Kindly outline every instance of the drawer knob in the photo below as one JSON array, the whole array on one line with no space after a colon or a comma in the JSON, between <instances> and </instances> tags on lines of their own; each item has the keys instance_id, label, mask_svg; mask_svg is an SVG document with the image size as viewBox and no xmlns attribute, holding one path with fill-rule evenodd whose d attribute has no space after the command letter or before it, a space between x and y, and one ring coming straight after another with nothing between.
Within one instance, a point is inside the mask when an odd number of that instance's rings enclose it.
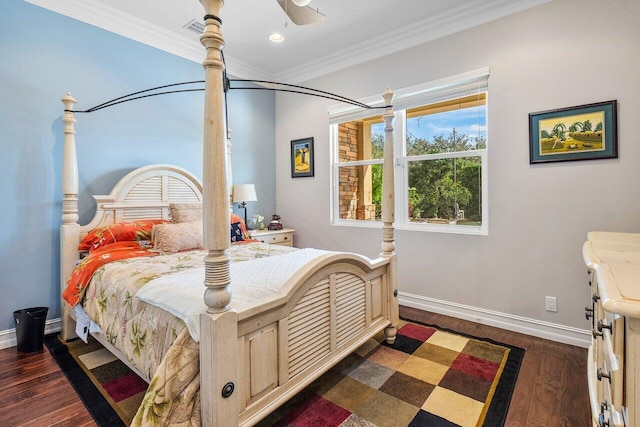
<instances>
[{"instance_id":1,"label":"drawer knob","mask_svg":"<svg viewBox=\"0 0 640 427\"><path fill-rule=\"evenodd\" d=\"M590 308L587 306L585 306L585 316L587 320L589 320L593 318L594 314L594 309Z\"/></svg>"},{"instance_id":2,"label":"drawer knob","mask_svg":"<svg viewBox=\"0 0 640 427\"><path fill-rule=\"evenodd\" d=\"M611 373L605 374L603 373L602 368L598 368L597 373L597 379L602 382L602 378L606 378L610 381L608 382L611 383Z\"/></svg>"},{"instance_id":3,"label":"drawer knob","mask_svg":"<svg viewBox=\"0 0 640 427\"><path fill-rule=\"evenodd\" d=\"M603 329L608 329L611 334L612 332L612 325L608 325L604 323L603 323L602 319L597 321L597 327L598 331L602 332Z\"/></svg>"}]
</instances>

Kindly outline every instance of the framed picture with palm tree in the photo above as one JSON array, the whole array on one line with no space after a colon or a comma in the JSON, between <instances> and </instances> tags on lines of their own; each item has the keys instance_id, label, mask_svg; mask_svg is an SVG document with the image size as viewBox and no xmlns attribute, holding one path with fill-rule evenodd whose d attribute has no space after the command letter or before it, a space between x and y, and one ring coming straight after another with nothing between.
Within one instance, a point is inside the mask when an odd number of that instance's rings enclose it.
<instances>
[{"instance_id":1,"label":"framed picture with palm tree","mask_svg":"<svg viewBox=\"0 0 640 427\"><path fill-rule=\"evenodd\" d=\"M312 136L307 138L299 139L291 141L291 174L292 178L305 177L314 177L314 149L313 151L314 139Z\"/></svg>"},{"instance_id":2,"label":"framed picture with palm tree","mask_svg":"<svg viewBox=\"0 0 640 427\"><path fill-rule=\"evenodd\" d=\"M618 158L617 141L617 100L602 102L533 113L529 113L530 151L530 164L549 162Z\"/></svg>"}]
</instances>

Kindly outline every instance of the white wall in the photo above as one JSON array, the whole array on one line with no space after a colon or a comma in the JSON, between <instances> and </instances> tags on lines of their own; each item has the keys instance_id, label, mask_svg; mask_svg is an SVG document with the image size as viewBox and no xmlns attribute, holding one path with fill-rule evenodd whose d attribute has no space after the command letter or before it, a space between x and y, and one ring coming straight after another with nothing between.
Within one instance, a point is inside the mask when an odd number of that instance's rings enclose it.
<instances>
[{"instance_id":1,"label":"white wall","mask_svg":"<svg viewBox=\"0 0 640 427\"><path fill-rule=\"evenodd\" d=\"M305 83L309 86L356 98L379 94L387 87L400 88L490 66L488 115L489 137L489 236L472 236L397 230L396 236L401 294L419 296L408 299L424 307L539 335L580 344L587 341L586 329L590 327L582 312L590 297L580 250L589 230L639 232L640 198L638 194L640 147L640 121L635 117L640 110L638 75L640 68L640 1L556 0L536 8L371 62ZM380 230L329 226L329 132L327 107L332 101L279 93L276 102L277 207L286 226L296 227L296 246L309 246L358 252L374 257L379 253ZM619 101L619 159L584 161L529 165L528 113L611 100ZM289 140L315 136L316 163L315 178L290 178ZM557 297L558 313L545 312L546 295Z\"/></svg>"}]
</instances>

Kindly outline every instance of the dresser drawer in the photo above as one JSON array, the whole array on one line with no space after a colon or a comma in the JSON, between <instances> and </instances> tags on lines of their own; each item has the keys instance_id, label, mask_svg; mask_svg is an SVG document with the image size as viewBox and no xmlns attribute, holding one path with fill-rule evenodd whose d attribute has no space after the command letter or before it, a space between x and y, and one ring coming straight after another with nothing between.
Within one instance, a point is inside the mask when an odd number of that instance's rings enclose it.
<instances>
[{"instance_id":1,"label":"dresser drawer","mask_svg":"<svg viewBox=\"0 0 640 427\"><path fill-rule=\"evenodd\" d=\"M614 313L607 312L597 308L601 305L597 303L594 305L596 316L594 335L596 354L596 360L597 366L600 372L599 378L607 392L607 399L614 407L621 408L623 405L623 392L624 360L625 356L624 349L624 318Z\"/></svg>"},{"instance_id":2,"label":"dresser drawer","mask_svg":"<svg viewBox=\"0 0 640 427\"><path fill-rule=\"evenodd\" d=\"M262 236L256 237L266 243L273 244L279 244L292 245L293 237L293 233L281 233L283 234L278 234Z\"/></svg>"},{"instance_id":3,"label":"dresser drawer","mask_svg":"<svg viewBox=\"0 0 640 427\"><path fill-rule=\"evenodd\" d=\"M281 230L270 231L266 230L251 230L249 233L252 238L259 240L265 243L286 246L293 246L293 241L294 229L285 229Z\"/></svg>"},{"instance_id":4,"label":"dresser drawer","mask_svg":"<svg viewBox=\"0 0 640 427\"><path fill-rule=\"evenodd\" d=\"M589 397L592 415L593 424L597 426L597 422L600 412L600 404L604 397L603 387L601 382L597 381L597 365L594 345L590 345L588 350L587 369L587 378Z\"/></svg>"}]
</instances>

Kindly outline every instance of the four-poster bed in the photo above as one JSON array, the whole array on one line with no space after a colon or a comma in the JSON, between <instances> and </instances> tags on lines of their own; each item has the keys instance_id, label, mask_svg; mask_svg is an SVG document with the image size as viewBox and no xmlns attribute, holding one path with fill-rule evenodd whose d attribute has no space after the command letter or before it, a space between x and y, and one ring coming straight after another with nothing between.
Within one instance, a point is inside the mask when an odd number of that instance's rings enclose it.
<instances>
[{"instance_id":1,"label":"four-poster bed","mask_svg":"<svg viewBox=\"0 0 640 427\"><path fill-rule=\"evenodd\" d=\"M203 309L197 322L189 322L182 317L174 322L168 349L157 349L151 367L142 368L131 360L130 354L142 352L139 346L116 345L124 339L116 336L119 329L129 330L138 309L143 311L151 332L167 329L157 324L157 318L166 317L153 302L153 297L139 301L125 292L121 282L112 291L91 282L85 294L86 300L99 301L98 305L85 306L90 317L99 317L111 307L126 307L124 321L103 334L93 336L150 382L149 390L133 424L176 422L214 426L253 425L383 329L388 342L393 342L398 322L397 279L393 224L393 160L391 90L385 92L385 135L382 252L375 261L356 254L303 249L273 254L279 256L231 264L231 258L239 256L230 243L229 169L224 96L224 64L220 56L224 44L219 16L223 0L200 0L206 11L204 32L200 40L206 49L203 167L202 183L186 170L170 165L151 165L135 170L120 180L108 196L94 196L97 204L95 217L86 226L78 223L78 167L75 144L74 98L68 93L63 99L65 132L62 179L61 278L63 292L80 256L78 245L93 230L117 223L152 219L169 221L175 203L202 203L203 259L197 297ZM268 268L272 260L280 260L289 270L277 289L261 290L259 284L246 282L246 272ZM76 313L66 298L62 300L62 339L74 338ZM182 363L191 371L174 371L167 359L184 358L186 354L200 358ZM151 256L139 260L161 270ZM186 383L175 393L172 381ZM152 287L137 283L131 292ZM171 277L178 282L185 276L182 272ZM154 272L152 283L163 282ZM98 276L102 279L111 274L103 270ZM182 292L169 298L182 300ZM190 329L197 329L197 341Z\"/></svg>"}]
</instances>

